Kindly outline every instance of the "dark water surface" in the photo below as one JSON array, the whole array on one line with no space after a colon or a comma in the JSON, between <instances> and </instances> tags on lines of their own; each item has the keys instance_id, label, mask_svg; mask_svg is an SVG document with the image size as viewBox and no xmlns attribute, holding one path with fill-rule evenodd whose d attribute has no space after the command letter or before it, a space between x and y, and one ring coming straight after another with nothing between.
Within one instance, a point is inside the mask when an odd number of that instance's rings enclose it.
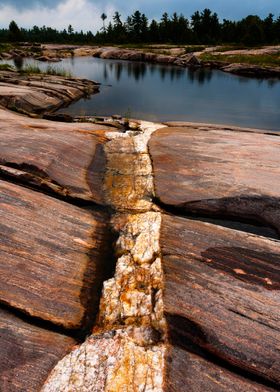
<instances>
[{"instance_id":1,"label":"dark water surface","mask_svg":"<svg viewBox=\"0 0 280 392\"><path fill-rule=\"evenodd\" d=\"M201 69L194 71L180 67L114 60L104 60L91 57L79 57L66 59L52 66L69 70L73 75L94 80L102 83L100 93L86 100L81 100L62 110L63 112L76 115L104 115L119 114L124 116L155 121L179 120L200 122L219 123L275 130L280 130L280 80L274 79L268 79L264 80L241 77L214 70ZM37 63L43 68L48 65L42 63Z\"/></svg>"}]
</instances>

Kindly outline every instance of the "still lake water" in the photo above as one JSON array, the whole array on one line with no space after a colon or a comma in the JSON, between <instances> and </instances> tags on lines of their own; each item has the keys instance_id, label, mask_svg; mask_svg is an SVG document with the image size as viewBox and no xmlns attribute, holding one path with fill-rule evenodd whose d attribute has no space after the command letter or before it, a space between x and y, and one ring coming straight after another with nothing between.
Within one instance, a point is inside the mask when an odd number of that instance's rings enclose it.
<instances>
[{"instance_id":1,"label":"still lake water","mask_svg":"<svg viewBox=\"0 0 280 392\"><path fill-rule=\"evenodd\" d=\"M280 80L274 79L263 80L236 76L215 70L200 69L195 71L178 67L116 60L106 60L90 57L66 58L59 63L51 64L55 67L69 70L73 75L97 81L101 83L100 93L74 103L60 111L75 115L106 115L119 114L124 116L155 121L179 120L200 122L219 123L275 130L280 130ZM47 65L41 62L36 62L43 70ZM34 59L25 61L34 63Z\"/></svg>"}]
</instances>

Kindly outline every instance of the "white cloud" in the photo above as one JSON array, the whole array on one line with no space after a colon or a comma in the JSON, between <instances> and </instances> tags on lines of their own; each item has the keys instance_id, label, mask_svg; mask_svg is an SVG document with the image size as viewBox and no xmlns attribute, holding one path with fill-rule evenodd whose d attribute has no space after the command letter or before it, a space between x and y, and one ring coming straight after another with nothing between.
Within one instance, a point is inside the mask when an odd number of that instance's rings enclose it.
<instances>
[{"instance_id":1,"label":"white cloud","mask_svg":"<svg viewBox=\"0 0 280 392\"><path fill-rule=\"evenodd\" d=\"M7 27L11 20L15 20L19 26L29 28L35 25L41 26L45 25L61 29L66 28L69 24L73 25L75 30L90 30L95 32L102 27L102 22L100 18L101 13L105 12L108 16L107 23L117 9L122 15L124 21L128 15L138 9L146 14L150 20L153 18L159 19L165 10L170 14L174 12L182 13L188 17L197 9L201 10L206 7L217 12L220 18L238 19L253 13L264 17L270 12L274 13L276 17L279 15L279 0L197 0L193 1L179 0L104 0L0 0L0 27Z\"/></svg>"},{"instance_id":2,"label":"white cloud","mask_svg":"<svg viewBox=\"0 0 280 392\"><path fill-rule=\"evenodd\" d=\"M102 21L100 17L101 13L104 12L108 15L109 20L115 11L114 7L110 5L105 6L99 5L95 5L88 0L67 0L50 9L41 5L38 5L32 9L20 10L10 6L0 6L0 25L6 28L11 20L15 20L20 27L30 28L35 25L40 26L46 25L47 26L59 29L67 28L70 23L73 26L74 30L81 30L86 31L90 30L95 32L102 27Z\"/></svg>"}]
</instances>

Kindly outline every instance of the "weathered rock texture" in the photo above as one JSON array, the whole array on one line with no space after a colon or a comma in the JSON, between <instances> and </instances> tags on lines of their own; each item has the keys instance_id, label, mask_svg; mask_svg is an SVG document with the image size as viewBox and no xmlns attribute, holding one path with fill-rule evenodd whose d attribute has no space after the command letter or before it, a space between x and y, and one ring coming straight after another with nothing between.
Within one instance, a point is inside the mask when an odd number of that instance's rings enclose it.
<instances>
[{"instance_id":1,"label":"weathered rock texture","mask_svg":"<svg viewBox=\"0 0 280 392\"><path fill-rule=\"evenodd\" d=\"M120 215L116 216L113 222L115 231L120 234L116 244L116 251L119 256L116 267L114 278L104 282L103 294L101 299L99 316L97 324L97 328L109 329L116 328L123 325L136 325L151 326L160 333L164 333L164 326L162 303L162 279L159 240L159 230L161 223L161 213L151 212L133 215Z\"/></svg>"},{"instance_id":2,"label":"weathered rock texture","mask_svg":"<svg viewBox=\"0 0 280 392\"><path fill-rule=\"evenodd\" d=\"M151 161L148 150L147 143L151 134L157 129L161 127L161 124L153 124L146 122L141 122L141 126L144 131L132 131L125 134L115 133L107 133L107 137L111 139L105 146L106 162L105 191L106 202L118 211L132 211L138 212L151 210L153 206L152 200L153 196L153 178Z\"/></svg>"},{"instance_id":3,"label":"weathered rock texture","mask_svg":"<svg viewBox=\"0 0 280 392\"><path fill-rule=\"evenodd\" d=\"M2 173L23 181L46 188L63 196L93 201L99 204L103 204L103 192L104 160L103 145L106 140L105 132L108 127L91 124L68 123L70 124L52 122L44 120L31 119L0 109L1 134L0 143L0 169Z\"/></svg>"},{"instance_id":4,"label":"weathered rock texture","mask_svg":"<svg viewBox=\"0 0 280 392\"><path fill-rule=\"evenodd\" d=\"M179 345L169 345L166 357L166 362L164 390L170 392L202 392L206 391L213 392L221 391L240 392L267 392L275 391L275 389L250 380L247 378L223 367L219 364L212 362L202 353L196 354L191 346L189 351Z\"/></svg>"},{"instance_id":5,"label":"weathered rock texture","mask_svg":"<svg viewBox=\"0 0 280 392\"><path fill-rule=\"evenodd\" d=\"M48 375L51 370L60 359L72 349L76 342L71 338L58 333L49 331L43 328L30 324L11 314L11 313L0 308L0 348L1 352L0 359L0 383L1 391L6 392L30 392L39 391Z\"/></svg>"},{"instance_id":6,"label":"weathered rock texture","mask_svg":"<svg viewBox=\"0 0 280 392\"><path fill-rule=\"evenodd\" d=\"M98 92L99 88L97 83L88 80L73 78L71 79L60 76L46 75L36 74L26 75L15 72L0 71L0 104L5 107L26 114L39 114L47 112L51 112L80 98Z\"/></svg>"},{"instance_id":7,"label":"weathered rock texture","mask_svg":"<svg viewBox=\"0 0 280 392\"><path fill-rule=\"evenodd\" d=\"M156 51L146 51L127 49L122 49L114 47L97 48L93 54L94 57L99 57L103 59L116 59L134 61L142 61L163 64L172 64L180 66L184 66L195 67L200 66L200 61L193 54L189 54L182 56L178 57L178 55L157 53Z\"/></svg>"},{"instance_id":8,"label":"weathered rock texture","mask_svg":"<svg viewBox=\"0 0 280 392\"><path fill-rule=\"evenodd\" d=\"M0 109L0 197L1 231L0 276L1 349L4 353L0 359L1 389L5 392L31 391L56 392L93 391L115 392L216 391L267 391L280 390L279 280L280 242L270 237L271 229L263 230L268 238L248 233L256 224L273 227L279 231L279 135L258 131L192 124L169 125L134 122L133 127L125 133L120 120L118 125L107 122L93 123L60 123L28 118ZM235 219L243 231L223 227L225 222ZM86 341L69 352L77 337L82 341L90 330L91 334ZM114 267L111 250L114 246Z\"/></svg>"},{"instance_id":9,"label":"weathered rock texture","mask_svg":"<svg viewBox=\"0 0 280 392\"><path fill-rule=\"evenodd\" d=\"M148 330L137 328L108 332L101 335L93 335L82 345L72 352L59 363L52 373L50 378L40 392L53 392L62 391L85 392L90 391L95 392L106 391L110 392L125 391L162 391L163 385L163 368L165 348L163 344L155 346L151 346L154 342L153 334Z\"/></svg>"},{"instance_id":10,"label":"weathered rock texture","mask_svg":"<svg viewBox=\"0 0 280 392\"><path fill-rule=\"evenodd\" d=\"M279 293L280 283L279 277L280 253L279 242L203 222L194 221L187 219L164 215L161 230L161 238L164 287L163 303L172 341L189 351L191 345L198 350L203 350L230 364L280 385L279 323L280 317L279 305L280 297Z\"/></svg>"},{"instance_id":11,"label":"weathered rock texture","mask_svg":"<svg viewBox=\"0 0 280 392\"><path fill-rule=\"evenodd\" d=\"M231 64L224 66L220 68L222 71L231 73L244 76L255 77L263 78L268 77L280 77L280 67L262 67L255 65L242 64L238 63L233 63L235 64Z\"/></svg>"},{"instance_id":12,"label":"weathered rock texture","mask_svg":"<svg viewBox=\"0 0 280 392\"><path fill-rule=\"evenodd\" d=\"M192 213L253 220L273 226L280 232L280 202L279 193L280 171L280 138L274 135L226 130L219 127L210 129L205 126L191 126L165 128L158 131L152 136L149 146L154 169L155 185L155 196L164 205L176 208L181 213Z\"/></svg>"},{"instance_id":13,"label":"weathered rock texture","mask_svg":"<svg viewBox=\"0 0 280 392\"><path fill-rule=\"evenodd\" d=\"M102 280L105 260L104 244L108 236L106 232L106 215L95 212L87 211L64 202L16 185L1 181L0 185L1 199L1 242L0 265L1 274L0 302L10 305L30 315L62 325L66 328L77 328L93 317L94 307L98 306L99 293Z\"/></svg>"},{"instance_id":14,"label":"weathered rock texture","mask_svg":"<svg viewBox=\"0 0 280 392\"><path fill-rule=\"evenodd\" d=\"M89 46L85 45L81 46L77 45L55 44L46 44L41 47L41 54L48 59L56 59L67 58L75 56L92 56L95 52L97 48L97 47L93 46Z\"/></svg>"}]
</instances>

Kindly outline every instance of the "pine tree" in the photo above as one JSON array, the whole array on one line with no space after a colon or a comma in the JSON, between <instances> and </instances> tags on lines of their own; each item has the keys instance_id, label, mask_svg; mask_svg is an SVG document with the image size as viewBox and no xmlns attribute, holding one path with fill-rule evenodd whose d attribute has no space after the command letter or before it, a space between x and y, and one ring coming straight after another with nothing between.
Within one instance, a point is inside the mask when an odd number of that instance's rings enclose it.
<instances>
[{"instance_id":1,"label":"pine tree","mask_svg":"<svg viewBox=\"0 0 280 392\"><path fill-rule=\"evenodd\" d=\"M105 20L107 19L107 15L104 13L102 13L101 16L101 18L103 22L103 30L105 33Z\"/></svg>"},{"instance_id":2,"label":"pine tree","mask_svg":"<svg viewBox=\"0 0 280 392\"><path fill-rule=\"evenodd\" d=\"M22 34L16 22L15 21L11 21L9 25L9 40L13 42L17 42L21 40Z\"/></svg>"}]
</instances>

